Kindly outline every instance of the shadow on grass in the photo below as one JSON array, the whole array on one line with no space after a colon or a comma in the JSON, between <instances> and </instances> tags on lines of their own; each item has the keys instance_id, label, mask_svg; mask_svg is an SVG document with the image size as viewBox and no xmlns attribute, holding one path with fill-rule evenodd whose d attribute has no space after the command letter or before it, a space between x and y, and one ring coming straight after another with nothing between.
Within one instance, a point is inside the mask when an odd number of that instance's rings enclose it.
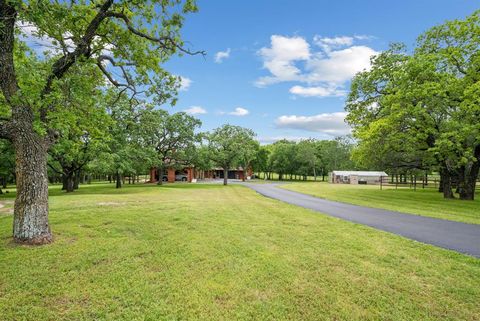
<instances>
[{"instance_id":1,"label":"shadow on grass","mask_svg":"<svg viewBox=\"0 0 480 321\"><path fill-rule=\"evenodd\" d=\"M149 183L131 184L123 185L120 189L115 188L115 183L95 183L91 184L80 185L80 188L71 193L67 193L61 189L61 185L56 184L49 186L49 197L84 195L111 195L134 194L147 192L149 191L154 192L155 190L184 189L188 190L195 189L209 189L220 188L224 185L218 184L202 184L180 183L168 183L160 185ZM16 190L14 188L9 190L7 194L4 190L4 194L0 195L0 200L15 199L16 195Z\"/></svg>"}]
</instances>

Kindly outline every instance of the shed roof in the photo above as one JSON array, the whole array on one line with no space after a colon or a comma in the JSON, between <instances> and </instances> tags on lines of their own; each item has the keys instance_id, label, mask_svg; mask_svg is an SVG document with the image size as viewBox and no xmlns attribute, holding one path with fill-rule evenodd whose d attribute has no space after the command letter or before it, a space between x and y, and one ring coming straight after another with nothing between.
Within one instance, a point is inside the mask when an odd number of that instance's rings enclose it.
<instances>
[{"instance_id":1,"label":"shed roof","mask_svg":"<svg viewBox=\"0 0 480 321\"><path fill-rule=\"evenodd\" d=\"M389 175L382 171L333 171L332 173L335 175L348 176L352 175L365 176L387 176Z\"/></svg>"}]
</instances>

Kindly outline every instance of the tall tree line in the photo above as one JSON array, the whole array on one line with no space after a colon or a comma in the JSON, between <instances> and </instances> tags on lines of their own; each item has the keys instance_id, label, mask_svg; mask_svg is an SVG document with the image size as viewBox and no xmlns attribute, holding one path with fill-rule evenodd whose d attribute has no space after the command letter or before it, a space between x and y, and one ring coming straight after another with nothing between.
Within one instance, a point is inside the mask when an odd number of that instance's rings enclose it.
<instances>
[{"instance_id":1,"label":"tall tree line","mask_svg":"<svg viewBox=\"0 0 480 321\"><path fill-rule=\"evenodd\" d=\"M408 170L439 171L441 178L440 190L446 198L454 198L456 190L461 200L473 200L480 167L480 10L465 19L450 21L430 29L419 37L413 53L409 54L403 44L394 44L386 51L372 58L372 68L356 75L352 82L351 91L345 108L349 113L346 119L353 129L353 134L359 143L353 157L363 166L377 166L389 169L394 172Z\"/></svg>"},{"instance_id":2,"label":"tall tree line","mask_svg":"<svg viewBox=\"0 0 480 321\"><path fill-rule=\"evenodd\" d=\"M253 167L256 172L262 173L266 179L274 179L273 173L278 174L279 180L296 178L306 180L308 176L313 176L315 180L324 180L332 170L355 169L356 165L351 160L351 152L354 145L353 141L348 137L338 137L331 140L320 140L310 139L297 142L285 140L281 140L272 144L264 145L260 147L253 162Z\"/></svg>"}]
</instances>

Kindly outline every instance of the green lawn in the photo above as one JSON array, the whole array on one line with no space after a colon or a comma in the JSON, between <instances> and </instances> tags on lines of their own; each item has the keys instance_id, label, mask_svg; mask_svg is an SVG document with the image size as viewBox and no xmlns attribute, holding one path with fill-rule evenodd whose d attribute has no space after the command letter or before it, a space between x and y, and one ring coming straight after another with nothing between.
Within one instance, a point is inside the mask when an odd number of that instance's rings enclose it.
<instances>
[{"instance_id":1,"label":"green lawn","mask_svg":"<svg viewBox=\"0 0 480 321\"><path fill-rule=\"evenodd\" d=\"M175 184L161 187L150 185L128 186L118 191L110 186L96 184L69 195L63 194L55 186L51 199L51 225L56 238L55 244L39 247L17 246L10 241L12 218L8 211L9 203L0 214L0 320L309 320L480 320L480 260L454 252L423 244L266 198L242 186ZM2 204L14 197L11 193L0 197Z\"/></svg>"},{"instance_id":2,"label":"green lawn","mask_svg":"<svg viewBox=\"0 0 480 321\"><path fill-rule=\"evenodd\" d=\"M355 185L306 182L304 183L291 183L283 185L280 187L290 190L312 195L321 198L364 206L380 208L407 213L444 219L468 223L480 224L480 195L477 193L475 201L448 200L444 199L442 194L437 192L434 188L419 188L415 191L406 187L395 189L395 187L385 187L381 191L379 186L367 185Z\"/></svg>"}]
</instances>

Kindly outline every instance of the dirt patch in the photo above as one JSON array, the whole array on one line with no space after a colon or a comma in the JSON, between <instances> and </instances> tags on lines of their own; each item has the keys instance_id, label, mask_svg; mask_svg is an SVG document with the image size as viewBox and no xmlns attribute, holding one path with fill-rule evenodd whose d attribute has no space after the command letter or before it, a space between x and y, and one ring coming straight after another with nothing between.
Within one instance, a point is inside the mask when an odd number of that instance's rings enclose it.
<instances>
[{"instance_id":1,"label":"dirt patch","mask_svg":"<svg viewBox=\"0 0 480 321\"><path fill-rule=\"evenodd\" d=\"M13 201L1 201L0 204L0 215L8 215L13 214L13 207L7 206L13 204Z\"/></svg>"},{"instance_id":2,"label":"dirt patch","mask_svg":"<svg viewBox=\"0 0 480 321\"><path fill-rule=\"evenodd\" d=\"M102 206L122 206L126 204L125 202L100 202L98 203L97 204L97 205Z\"/></svg>"}]
</instances>

